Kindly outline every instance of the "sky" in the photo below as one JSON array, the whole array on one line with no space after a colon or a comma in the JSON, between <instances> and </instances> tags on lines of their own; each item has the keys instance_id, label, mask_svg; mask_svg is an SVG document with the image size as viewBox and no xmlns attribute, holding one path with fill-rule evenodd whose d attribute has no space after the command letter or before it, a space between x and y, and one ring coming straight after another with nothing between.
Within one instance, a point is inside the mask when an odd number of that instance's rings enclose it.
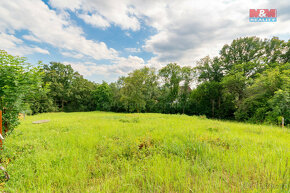
<instances>
[{"instance_id":1,"label":"sky","mask_svg":"<svg viewBox=\"0 0 290 193\"><path fill-rule=\"evenodd\" d=\"M4 49L10 54L26 57L30 63L35 64L39 61L46 63L53 61L70 65L77 71L89 80L99 83L103 81L112 82L134 70L147 66L159 69L169 63L174 62L182 66L194 66L197 61L206 56L217 56L223 45L230 44L233 39L248 36L257 36L263 38L269 38L276 36L284 40L290 39L290 0L251 0L129 0L0 0L0 49ZM249 22L249 9L277 9L277 22Z\"/></svg>"}]
</instances>

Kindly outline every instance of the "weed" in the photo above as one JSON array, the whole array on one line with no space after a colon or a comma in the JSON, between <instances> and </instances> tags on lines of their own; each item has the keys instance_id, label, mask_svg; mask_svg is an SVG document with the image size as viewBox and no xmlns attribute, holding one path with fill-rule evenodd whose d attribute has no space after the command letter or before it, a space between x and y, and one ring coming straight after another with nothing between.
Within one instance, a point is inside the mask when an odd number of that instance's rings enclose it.
<instances>
[{"instance_id":1,"label":"weed","mask_svg":"<svg viewBox=\"0 0 290 193\"><path fill-rule=\"evenodd\" d=\"M53 113L28 116L15 131L8 136L5 141L3 151L0 151L0 164L4 166L10 176L9 181L5 180L5 176L0 172L0 191L7 192L285 192L289 191L289 164L287 159L290 155L289 131L276 127L217 121L194 116L178 115L144 114L125 114L94 112L88 113ZM49 123L41 125L33 125L32 121L50 119Z\"/></svg>"}]
</instances>

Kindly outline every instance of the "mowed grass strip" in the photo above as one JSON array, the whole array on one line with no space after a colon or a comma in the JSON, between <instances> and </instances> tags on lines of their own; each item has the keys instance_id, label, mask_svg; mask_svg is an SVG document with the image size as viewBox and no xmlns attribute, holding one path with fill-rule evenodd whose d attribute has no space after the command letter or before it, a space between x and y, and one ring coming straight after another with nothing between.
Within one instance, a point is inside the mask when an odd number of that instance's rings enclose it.
<instances>
[{"instance_id":1,"label":"mowed grass strip","mask_svg":"<svg viewBox=\"0 0 290 193\"><path fill-rule=\"evenodd\" d=\"M6 138L4 150L0 152L2 165L6 167L11 179L7 181L1 178L1 187L6 192L289 192L289 179L290 135L289 130L276 127L211 120L193 116L179 115L147 114L126 114L95 112L88 112L84 113L50 113L27 117L15 131ZM50 122L42 124L31 124L38 120L50 120Z\"/></svg>"}]
</instances>

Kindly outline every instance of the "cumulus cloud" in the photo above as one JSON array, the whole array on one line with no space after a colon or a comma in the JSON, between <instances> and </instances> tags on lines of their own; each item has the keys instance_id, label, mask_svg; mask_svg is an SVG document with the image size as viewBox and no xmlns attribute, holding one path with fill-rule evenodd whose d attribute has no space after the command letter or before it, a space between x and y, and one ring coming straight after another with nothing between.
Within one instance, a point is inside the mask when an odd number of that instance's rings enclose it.
<instances>
[{"instance_id":1,"label":"cumulus cloud","mask_svg":"<svg viewBox=\"0 0 290 193\"><path fill-rule=\"evenodd\" d=\"M37 42L41 42L39 39L32 35L23 35L22 38L26 40Z\"/></svg>"},{"instance_id":2,"label":"cumulus cloud","mask_svg":"<svg viewBox=\"0 0 290 193\"><path fill-rule=\"evenodd\" d=\"M96 27L99 27L104 29L110 26L109 22L106 20L101 16L97 14L91 14L93 15L85 14L78 14L78 18L79 17L85 21L86 23Z\"/></svg>"},{"instance_id":3,"label":"cumulus cloud","mask_svg":"<svg viewBox=\"0 0 290 193\"><path fill-rule=\"evenodd\" d=\"M74 70L78 71L81 74L85 76L98 75L103 75L107 77L113 77L114 80L117 80L118 77L126 75L130 72L136 69L139 69L147 65L143 59L136 56L131 56L131 54L128 58L122 57L120 57L116 60L112 62L114 63L110 65L104 64L98 65L94 63L90 62L69 62L67 61L63 63L68 64L70 64Z\"/></svg>"},{"instance_id":4,"label":"cumulus cloud","mask_svg":"<svg viewBox=\"0 0 290 193\"><path fill-rule=\"evenodd\" d=\"M4 33L0 33L0 45L1 45L0 49L3 49L9 53L12 53L19 56L23 56L35 53L48 54L49 54L49 51L36 46L31 47L31 46L24 45L22 40L18 38L17 38L13 35L6 34Z\"/></svg>"},{"instance_id":5,"label":"cumulus cloud","mask_svg":"<svg viewBox=\"0 0 290 193\"><path fill-rule=\"evenodd\" d=\"M92 66L89 66L92 64L88 63L73 62L69 62L65 61L66 62L62 62L66 65L71 65L71 66L74 70L78 72L82 75L86 76L90 76L95 73L92 70Z\"/></svg>"},{"instance_id":6,"label":"cumulus cloud","mask_svg":"<svg viewBox=\"0 0 290 193\"><path fill-rule=\"evenodd\" d=\"M62 55L67 57L79 59L83 58L85 56L83 54L75 52L67 52L63 51L65 52L61 52Z\"/></svg>"},{"instance_id":7,"label":"cumulus cloud","mask_svg":"<svg viewBox=\"0 0 290 193\"><path fill-rule=\"evenodd\" d=\"M102 59L114 59L117 55L117 51L111 48L108 48L104 42L99 42L95 40L90 40L85 38L84 33L81 28L75 26L64 12L56 13L56 11L52 10L43 2L39 0L29 0L25 1L19 0L13 1L0 1L0 31L4 32L7 31L13 33L18 30L28 30L32 36L24 36L25 39L33 37L42 42L47 43L55 47L71 51L75 51L93 58L97 60Z\"/></svg>"},{"instance_id":8,"label":"cumulus cloud","mask_svg":"<svg viewBox=\"0 0 290 193\"><path fill-rule=\"evenodd\" d=\"M277 2L273 0L258 0L254 1L248 0L224 0L220 1L212 0L193 1L189 0L122 0L118 1L112 0L50 0L49 4L55 9L51 9L40 0L15 0L13 1L0 1L0 32L11 36L2 39L8 49L24 53L30 52L48 53L48 51L38 47L24 45L21 39L15 37L14 33L21 30L28 30L28 35L22 35L23 39L38 43L47 43L60 50L63 56L84 61L101 60L105 59L111 61L107 66L75 61L73 67L85 75L100 74L114 74L123 75L134 69L147 65L153 66L158 68L170 62L176 62L182 65L193 65L195 61L207 55L213 56L218 54L218 52L224 44L229 43L234 39L246 36L258 36L264 38L276 36L290 37L290 5L289 0L281 0ZM124 51L131 53L146 51L155 55L147 61L136 56L120 57L119 52L113 48L108 48L105 42L87 39L82 28L78 27L70 16L71 12L88 24L105 31L113 25L121 28L129 37L134 38L135 32L149 26L157 32L139 41L143 43L142 50L135 48L125 48ZM249 9L257 9L260 8L278 9L278 21L274 23L249 23Z\"/></svg>"},{"instance_id":9,"label":"cumulus cloud","mask_svg":"<svg viewBox=\"0 0 290 193\"><path fill-rule=\"evenodd\" d=\"M125 51L133 53L136 53L141 52L141 49L139 48L125 48Z\"/></svg>"},{"instance_id":10,"label":"cumulus cloud","mask_svg":"<svg viewBox=\"0 0 290 193\"><path fill-rule=\"evenodd\" d=\"M81 15L81 18L86 18L87 22L98 27L104 27L103 20L98 21L99 16L107 22L105 26L107 27L108 23L117 25L124 29L140 30L140 20L157 30L157 33L147 38L143 46L144 50L151 52L156 55L149 61L162 63L175 62L191 64L198 58L208 55L217 55L219 50L225 43L229 43L233 39L245 36L259 36L263 38L281 34L289 34L290 29L289 10L289 0L283 0L276 2L272 0L259 0L255 1L247 0L239 0L233 1L225 0L221 1L209 0L198 1L186 0L170 0L172 1L161 0L157 1L153 0L122 0L117 3L113 0L102 1L100 0L77 0L74 6L70 5L67 0L50 0L51 5L60 9L67 9L89 13L96 13L100 15L93 20L94 15ZM274 8L278 9L278 23L250 23L248 19L249 10L254 8Z\"/></svg>"},{"instance_id":11,"label":"cumulus cloud","mask_svg":"<svg viewBox=\"0 0 290 193\"><path fill-rule=\"evenodd\" d=\"M248 19L249 9L254 8L277 8L279 13L280 8L282 9L286 1L276 3L269 1L215 1L208 0L206 1L199 1L198 4L193 1L170 1L167 7L160 17L168 17L170 14L170 19L159 20L154 13L150 10L149 22L158 29L158 33L148 38L145 43L144 49L154 53L157 55L150 60L166 63L171 62L178 62L182 64L192 64L198 58L208 55L217 55L219 50L224 44L229 43L236 38L247 36L258 36L264 38L282 34L289 34L290 28L290 19L285 20L282 14L278 14L278 23L250 23ZM158 24L154 22L157 18Z\"/></svg>"},{"instance_id":12,"label":"cumulus cloud","mask_svg":"<svg viewBox=\"0 0 290 193\"><path fill-rule=\"evenodd\" d=\"M102 27L100 28L108 27L111 23L127 30L129 29L135 31L140 29L140 23L136 15L135 10L130 2L126 0L116 2L115 0L105 0L107 1L99 0L74 0L74 4L70 3L70 0L49 0L50 4L54 7L60 9L66 10L67 9L73 11L81 12L82 13L77 15L86 22L96 27Z\"/></svg>"}]
</instances>

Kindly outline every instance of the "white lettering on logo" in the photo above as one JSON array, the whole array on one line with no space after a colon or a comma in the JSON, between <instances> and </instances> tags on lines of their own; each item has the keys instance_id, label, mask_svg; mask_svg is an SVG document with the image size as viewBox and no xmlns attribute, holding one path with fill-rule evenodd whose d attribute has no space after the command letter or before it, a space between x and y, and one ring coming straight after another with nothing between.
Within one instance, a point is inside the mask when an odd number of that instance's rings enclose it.
<instances>
[{"instance_id":1,"label":"white lettering on logo","mask_svg":"<svg viewBox=\"0 0 290 193\"><path fill-rule=\"evenodd\" d=\"M259 17L266 17L265 10L260 10Z\"/></svg>"}]
</instances>

